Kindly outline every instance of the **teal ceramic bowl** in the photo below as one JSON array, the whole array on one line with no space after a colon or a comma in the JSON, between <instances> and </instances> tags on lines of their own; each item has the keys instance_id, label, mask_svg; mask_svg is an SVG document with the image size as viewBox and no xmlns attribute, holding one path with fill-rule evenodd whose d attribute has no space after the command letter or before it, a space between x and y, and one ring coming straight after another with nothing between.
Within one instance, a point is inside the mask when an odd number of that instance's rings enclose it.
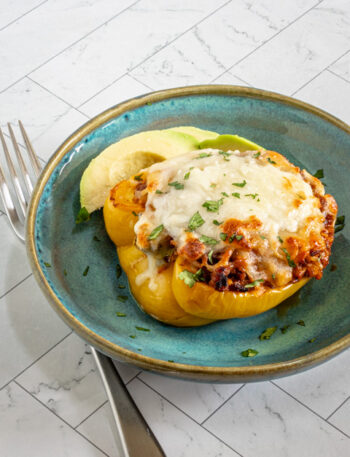
<instances>
[{"instance_id":1,"label":"teal ceramic bowl","mask_svg":"<svg viewBox=\"0 0 350 457\"><path fill-rule=\"evenodd\" d=\"M175 328L160 323L141 311L130 293L124 272L117 280L118 257L105 232L101 212L96 212L88 223L76 225L75 218L79 208L79 181L90 160L112 143L140 131L190 125L217 132L238 134L270 149L280 152L295 164L313 173L320 168L324 170L327 191L335 196L339 206L339 214L350 214L349 174L350 128L339 120L316 108L293 99L269 92L233 86L198 86L156 92L124 102L106 111L81 127L61 145L48 163L37 184L29 211L27 231L27 248L34 274L55 310L80 336L100 350L118 359L133 363L141 367L184 378L217 381L254 381L287 375L319 363L345 349L350 343L350 311L349 298L350 254L349 230L347 226L336 235L330 263L334 268L327 267L322 281L311 280L300 292L276 308L255 317L228 320L197 328ZM264 329L275 326L279 328L269 340L260 341L258 337ZM249 358L242 357L241 352L249 348L257 350L259 355Z\"/></svg>"}]
</instances>

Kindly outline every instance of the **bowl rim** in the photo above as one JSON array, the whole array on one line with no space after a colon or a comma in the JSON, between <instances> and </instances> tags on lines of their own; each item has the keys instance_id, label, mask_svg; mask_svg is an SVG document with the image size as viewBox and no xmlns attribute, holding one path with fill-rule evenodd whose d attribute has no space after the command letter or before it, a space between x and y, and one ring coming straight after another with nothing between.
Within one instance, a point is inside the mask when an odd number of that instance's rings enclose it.
<instances>
[{"instance_id":1,"label":"bowl rim","mask_svg":"<svg viewBox=\"0 0 350 457\"><path fill-rule=\"evenodd\" d=\"M350 346L350 333L320 350L286 361L252 366L238 366L226 367L193 365L166 361L146 356L124 348L108 340L94 332L72 315L56 295L48 282L40 265L35 245L35 223L38 206L45 186L57 166L66 153L74 147L83 137L110 120L136 108L158 102L170 98L201 95L215 95L245 97L268 100L285 104L301 109L319 117L336 126L350 135L350 126L334 116L314 106L294 98L269 91L247 87L228 85L196 85L162 90L144 94L122 102L106 110L92 118L72 133L58 148L48 161L37 182L33 192L27 216L26 231L26 241L27 253L34 276L49 302L62 319L78 334L96 348L110 356L126 362L132 363L142 368L184 378L213 381L231 381L242 382L276 378L295 373L322 362L342 351Z\"/></svg>"}]
</instances>

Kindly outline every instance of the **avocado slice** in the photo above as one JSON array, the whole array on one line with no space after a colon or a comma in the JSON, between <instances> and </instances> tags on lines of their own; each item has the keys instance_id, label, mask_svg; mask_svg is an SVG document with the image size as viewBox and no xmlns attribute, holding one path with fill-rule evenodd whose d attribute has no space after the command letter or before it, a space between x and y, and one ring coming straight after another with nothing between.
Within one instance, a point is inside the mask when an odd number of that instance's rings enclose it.
<instances>
[{"instance_id":1,"label":"avocado slice","mask_svg":"<svg viewBox=\"0 0 350 457\"><path fill-rule=\"evenodd\" d=\"M219 135L218 133L206 130L203 130L196 127L190 126L181 126L179 127L175 127L168 130L170 130L188 134L192 136L197 140L201 142L208 139L214 139L218 137Z\"/></svg>"},{"instance_id":2,"label":"avocado slice","mask_svg":"<svg viewBox=\"0 0 350 457\"><path fill-rule=\"evenodd\" d=\"M84 172L80 184L80 199L81 207L85 207L89 213L101 208L104 204L110 190L115 184L124 179L127 179L138 171L151 165L156 162L197 149L199 142L191 135L177 131L173 131L169 130L159 130L142 132L123 139L109 146L95 158L90 163Z\"/></svg>"},{"instance_id":3,"label":"avocado slice","mask_svg":"<svg viewBox=\"0 0 350 457\"><path fill-rule=\"evenodd\" d=\"M224 135L220 135L213 139L207 139L199 143L199 149L208 149L206 148L219 149L224 151L235 150L243 151L252 150L260 150L264 148L242 137L235 135L226 134Z\"/></svg>"}]
</instances>

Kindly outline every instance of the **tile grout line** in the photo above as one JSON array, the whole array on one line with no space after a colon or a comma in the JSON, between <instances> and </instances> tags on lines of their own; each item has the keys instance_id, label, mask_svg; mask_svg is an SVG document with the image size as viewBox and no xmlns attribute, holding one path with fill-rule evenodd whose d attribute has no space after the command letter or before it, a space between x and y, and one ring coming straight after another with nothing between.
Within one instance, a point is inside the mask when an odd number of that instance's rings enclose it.
<instances>
[{"instance_id":1,"label":"tile grout line","mask_svg":"<svg viewBox=\"0 0 350 457\"><path fill-rule=\"evenodd\" d=\"M230 396L218 407L206 418L201 422L201 426L203 426L207 420L208 420L220 409L230 400L241 390L243 389L243 388L246 384L244 383Z\"/></svg>"},{"instance_id":2,"label":"tile grout line","mask_svg":"<svg viewBox=\"0 0 350 457\"><path fill-rule=\"evenodd\" d=\"M350 399L350 395L333 411L326 419L327 423L328 421L342 406Z\"/></svg>"},{"instance_id":3,"label":"tile grout line","mask_svg":"<svg viewBox=\"0 0 350 457\"><path fill-rule=\"evenodd\" d=\"M69 336L74 332L70 331L69 333L62 338L56 343L26 367L21 371L14 376L11 380L7 381L4 385L0 387L0 391L6 387L7 385L16 380L17 383L20 384L17 380L17 378L23 374L23 373L29 369L41 359L62 342Z\"/></svg>"},{"instance_id":4,"label":"tile grout line","mask_svg":"<svg viewBox=\"0 0 350 457\"><path fill-rule=\"evenodd\" d=\"M332 427L348 438L350 438L350 436L348 435L343 431L331 423L329 422L327 422L327 420L315 411L313 410L305 404L303 403L287 391L282 388L277 384L273 381L268 381L287 395L292 398L307 409L325 422Z\"/></svg>"},{"instance_id":5,"label":"tile grout line","mask_svg":"<svg viewBox=\"0 0 350 457\"><path fill-rule=\"evenodd\" d=\"M13 20L11 21L7 24L1 28L0 27L0 32L2 31L12 24L19 20L25 16L38 8L44 4L48 2L48 0L44 0L44 1L37 5L31 9L27 11Z\"/></svg>"},{"instance_id":6,"label":"tile grout line","mask_svg":"<svg viewBox=\"0 0 350 457\"><path fill-rule=\"evenodd\" d=\"M301 18L307 14L317 6L321 5L319 4L324 0L321 0L321 2L315 4L310 8L291 22L268 39L266 40L258 46L252 51L247 54L247 55L240 59L223 72L212 80L211 82L213 82L225 74L255 52L266 44L268 43L285 30L296 22ZM251 86L250 82L249 85Z\"/></svg>"},{"instance_id":7,"label":"tile grout line","mask_svg":"<svg viewBox=\"0 0 350 457\"><path fill-rule=\"evenodd\" d=\"M78 106L79 108L86 103L98 95L104 90L108 88L123 77L123 76L128 75L132 77L130 73L132 71L153 57L161 51L167 47L172 44L181 37L187 33L221 9L233 1L229 0L228 1L197 22L189 28L182 32L173 39L160 48L155 52L138 63L133 67L127 70L123 75L118 77L109 84L99 91L92 96L85 100L80 104ZM145 83L141 83L147 87L149 87ZM134 78L137 82L141 82Z\"/></svg>"},{"instance_id":8,"label":"tile grout line","mask_svg":"<svg viewBox=\"0 0 350 457\"><path fill-rule=\"evenodd\" d=\"M104 406L104 405L109 404L109 403L108 399L107 399L87 416L77 425L73 427L75 431L78 428L94 414Z\"/></svg>"},{"instance_id":9,"label":"tile grout line","mask_svg":"<svg viewBox=\"0 0 350 457\"><path fill-rule=\"evenodd\" d=\"M40 65L29 71L28 73L9 85L9 86L1 90L0 89L0 94L6 91L17 83L49 62L82 40L99 29L109 22L113 20L121 14L141 1L142 0L137 0L113 16L84 35L77 40L67 46L56 54L40 64Z\"/></svg>"},{"instance_id":10,"label":"tile grout line","mask_svg":"<svg viewBox=\"0 0 350 457\"><path fill-rule=\"evenodd\" d=\"M133 75L129 73L127 73L127 75L137 82L141 84L147 88L152 91L154 91L154 89L145 83L138 79Z\"/></svg>"},{"instance_id":11,"label":"tile grout line","mask_svg":"<svg viewBox=\"0 0 350 457\"><path fill-rule=\"evenodd\" d=\"M344 77L340 75L329 69L329 67L327 67L325 71L326 71L341 79L345 82L349 84L350 84L350 80L348 80Z\"/></svg>"},{"instance_id":12,"label":"tile grout line","mask_svg":"<svg viewBox=\"0 0 350 457\"><path fill-rule=\"evenodd\" d=\"M176 409L202 428L207 432L214 437L219 441L239 455L240 457L244 457L233 448L222 440L222 439L218 437L212 432L204 427L192 417L181 409L171 401L156 390L152 387L150 386L144 381L140 378L138 378L138 380L151 390L154 392L164 400L170 404Z\"/></svg>"},{"instance_id":13,"label":"tile grout line","mask_svg":"<svg viewBox=\"0 0 350 457\"><path fill-rule=\"evenodd\" d=\"M67 422L66 420L61 417L55 412L52 410L44 403L36 397L34 395L15 380L13 382L25 392L29 395L37 402L45 408L55 416L61 421L68 426L71 430L79 435L88 442L105 455L105 456L110 457L106 453L90 440L80 432L79 431L74 429L72 425Z\"/></svg>"},{"instance_id":14,"label":"tile grout line","mask_svg":"<svg viewBox=\"0 0 350 457\"><path fill-rule=\"evenodd\" d=\"M8 290L2 295L0 296L0 300L6 296L20 285L23 283L32 276L32 273L31 273L28 275Z\"/></svg>"}]
</instances>

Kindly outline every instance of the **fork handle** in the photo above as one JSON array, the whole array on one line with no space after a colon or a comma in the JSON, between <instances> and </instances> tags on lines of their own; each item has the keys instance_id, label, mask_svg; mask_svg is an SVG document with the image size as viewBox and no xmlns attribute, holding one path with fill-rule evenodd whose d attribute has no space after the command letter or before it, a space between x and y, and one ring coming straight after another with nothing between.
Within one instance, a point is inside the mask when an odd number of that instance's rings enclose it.
<instances>
[{"instance_id":1,"label":"fork handle","mask_svg":"<svg viewBox=\"0 0 350 457\"><path fill-rule=\"evenodd\" d=\"M166 457L159 443L147 424L125 386L111 359L98 351L91 347L94 358L102 379L112 411L117 430L117 435L115 436L117 447L120 457L139 457L143 455L149 457Z\"/></svg>"}]
</instances>

